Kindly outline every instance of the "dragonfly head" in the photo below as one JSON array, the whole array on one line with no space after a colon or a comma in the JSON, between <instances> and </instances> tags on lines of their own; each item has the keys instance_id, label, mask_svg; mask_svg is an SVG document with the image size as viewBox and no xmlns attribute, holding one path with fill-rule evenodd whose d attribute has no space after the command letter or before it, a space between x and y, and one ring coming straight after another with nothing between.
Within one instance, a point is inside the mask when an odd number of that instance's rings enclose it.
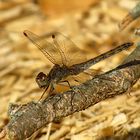
<instances>
[{"instance_id":1,"label":"dragonfly head","mask_svg":"<svg viewBox=\"0 0 140 140\"><path fill-rule=\"evenodd\" d=\"M36 81L39 87L41 88L45 88L49 86L49 81L47 75L42 72L41 72L37 75L36 80Z\"/></svg>"}]
</instances>

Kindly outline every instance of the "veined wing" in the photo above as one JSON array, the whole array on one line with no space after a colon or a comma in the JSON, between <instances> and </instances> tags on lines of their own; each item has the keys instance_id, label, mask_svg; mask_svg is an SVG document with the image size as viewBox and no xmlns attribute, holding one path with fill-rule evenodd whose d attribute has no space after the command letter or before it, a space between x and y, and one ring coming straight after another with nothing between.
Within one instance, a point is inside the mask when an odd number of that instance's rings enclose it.
<instances>
[{"instance_id":1,"label":"veined wing","mask_svg":"<svg viewBox=\"0 0 140 140\"><path fill-rule=\"evenodd\" d=\"M69 38L62 34L58 32L56 32L52 34L50 34L50 37L47 37L47 40L39 36L38 36L31 32L25 29L24 34L32 43L36 45L47 58L54 64L69 66L70 66L74 64L82 62L86 60L86 57L83 55L81 56L82 53L80 53L81 51Z\"/></svg>"},{"instance_id":2,"label":"veined wing","mask_svg":"<svg viewBox=\"0 0 140 140\"><path fill-rule=\"evenodd\" d=\"M62 63L67 66L69 67L69 66L79 63L86 61L86 57L84 53L82 55L82 52L75 44L71 39L70 41L70 38L58 32L56 32L53 36L53 43L55 46L56 47L57 47L60 53L62 59Z\"/></svg>"},{"instance_id":3,"label":"veined wing","mask_svg":"<svg viewBox=\"0 0 140 140\"><path fill-rule=\"evenodd\" d=\"M50 36L50 38L48 38L48 40L45 40L45 39L37 35L36 35L33 33L27 30L26 31L25 29L24 34L33 44L36 44L34 45L38 47L38 48L48 59L49 60L54 64L63 65L62 58L60 51L56 45L54 45L53 38L53 36ZM48 41L50 39L50 42Z\"/></svg>"}]
</instances>

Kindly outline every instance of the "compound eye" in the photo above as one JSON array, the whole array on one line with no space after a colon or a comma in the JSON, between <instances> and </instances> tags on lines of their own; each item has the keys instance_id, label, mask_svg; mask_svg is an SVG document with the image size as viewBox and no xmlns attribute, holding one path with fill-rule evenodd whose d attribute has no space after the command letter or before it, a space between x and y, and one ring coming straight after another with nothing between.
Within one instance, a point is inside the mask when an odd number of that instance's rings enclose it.
<instances>
[{"instance_id":1,"label":"compound eye","mask_svg":"<svg viewBox=\"0 0 140 140\"><path fill-rule=\"evenodd\" d=\"M46 74L45 74L42 72L41 72L37 75L36 79L39 80L45 80L46 76L47 78Z\"/></svg>"},{"instance_id":2,"label":"compound eye","mask_svg":"<svg viewBox=\"0 0 140 140\"><path fill-rule=\"evenodd\" d=\"M38 75L37 74L36 81L40 88L41 88L45 87L44 82L45 81L47 77L46 74L45 74L42 72L41 71Z\"/></svg>"}]
</instances>

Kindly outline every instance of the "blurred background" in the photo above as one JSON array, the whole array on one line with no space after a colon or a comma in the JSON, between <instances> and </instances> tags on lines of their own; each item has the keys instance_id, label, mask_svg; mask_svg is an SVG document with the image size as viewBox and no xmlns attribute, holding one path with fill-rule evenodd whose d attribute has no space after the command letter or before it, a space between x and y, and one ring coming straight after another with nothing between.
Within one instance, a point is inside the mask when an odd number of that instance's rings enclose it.
<instances>
[{"instance_id":1,"label":"blurred background","mask_svg":"<svg viewBox=\"0 0 140 140\"><path fill-rule=\"evenodd\" d=\"M35 80L36 75L41 71L47 74L49 72L53 65L27 38L23 35L23 30L29 30L34 33L47 38L50 33L59 32L68 36L78 47L80 51L84 51L84 55L89 59L99 55L104 52L108 51L113 48L130 40L135 41L139 40L139 38L135 37L133 33L134 29L140 25L138 20L129 26L122 32L119 31L118 24L125 16L131 8L132 8L137 4L138 0L68 0L70 1L62 0L0 0L0 101L1 105L0 110L0 129L7 124L9 120L7 113L9 103L21 103L21 104L29 102L33 100L37 101L40 97L43 91L43 90L39 88ZM37 132L32 137L33 140L58 140L92 140L97 139L101 140L108 139L114 140L135 139L140 139L140 133L139 129L140 125L139 98L140 98L139 91L139 84L138 82L128 94L116 97L102 102L81 112L74 114L43 128ZM105 72L114 68L119 65L122 61L135 47L133 46L131 49L118 54L91 67L97 71ZM58 92L63 91L65 87L57 87Z\"/></svg>"}]
</instances>

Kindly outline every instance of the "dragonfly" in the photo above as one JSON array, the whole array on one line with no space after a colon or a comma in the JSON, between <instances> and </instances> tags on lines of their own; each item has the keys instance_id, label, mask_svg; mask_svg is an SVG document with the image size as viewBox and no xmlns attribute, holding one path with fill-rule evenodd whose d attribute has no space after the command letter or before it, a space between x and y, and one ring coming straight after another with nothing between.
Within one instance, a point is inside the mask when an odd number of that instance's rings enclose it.
<instances>
[{"instance_id":1,"label":"dragonfly","mask_svg":"<svg viewBox=\"0 0 140 140\"><path fill-rule=\"evenodd\" d=\"M36 77L36 81L39 87L45 89L40 99L41 100L48 89L50 86L49 94L47 97L50 95L55 88L56 84L58 84L62 82L67 82L69 86L70 87L71 87L68 81L64 79L66 79L69 76L77 75L83 72L88 69L93 65L122 51L130 47L131 45L132 47L134 43L130 41L131 42L124 43L111 50L100 55L91 59L84 61L86 60L81 60L82 62L77 63L76 59L79 58L77 52L81 50L75 45L75 43L66 36L58 32L55 32L55 33L51 35L50 39L47 39L47 40L27 30L26 29L23 33L25 36L26 37L44 54L46 58L54 64L54 65L48 74L42 73L44 72L39 72L39 73ZM74 56L69 56L68 53L69 55L68 51L73 51ZM80 56L81 59L83 56Z\"/></svg>"}]
</instances>

